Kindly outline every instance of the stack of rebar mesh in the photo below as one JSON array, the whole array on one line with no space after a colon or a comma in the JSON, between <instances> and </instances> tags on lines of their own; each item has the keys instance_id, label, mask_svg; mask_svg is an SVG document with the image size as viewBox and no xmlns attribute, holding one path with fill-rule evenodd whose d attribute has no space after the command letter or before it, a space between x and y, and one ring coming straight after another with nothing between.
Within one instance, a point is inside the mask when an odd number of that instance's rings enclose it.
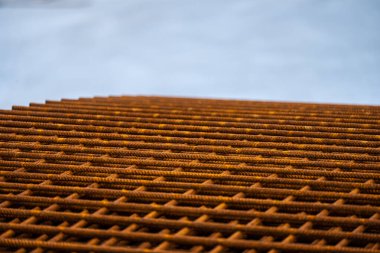
<instances>
[{"instance_id":1,"label":"stack of rebar mesh","mask_svg":"<svg viewBox=\"0 0 380 253\"><path fill-rule=\"evenodd\" d=\"M48 101L44 104L31 103L29 107L15 106L10 110L0 110L0 252L12 252L212 252L278 253L283 252L330 252L365 253L380 252L380 106L342 105L266 102L153 97L95 97L76 100Z\"/></svg>"}]
</instances>

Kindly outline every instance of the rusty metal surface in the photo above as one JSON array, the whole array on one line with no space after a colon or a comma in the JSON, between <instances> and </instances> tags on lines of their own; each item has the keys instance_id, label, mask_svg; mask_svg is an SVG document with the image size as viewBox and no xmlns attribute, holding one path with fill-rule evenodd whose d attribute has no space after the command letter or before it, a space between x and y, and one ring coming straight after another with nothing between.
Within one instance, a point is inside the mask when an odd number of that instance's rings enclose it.
<instances>
[{"instance_id":1,"label":"rusty metal surface","mask_svg":"<svg viewBox=\"0 0 380 253\"><path fill-rule=\"evenodd\" d=\"M212 252L268 252L272 253L287 252L380 252L380 106L364 106L266 102L150 97L98 97L89 99L49 101L45 104L32 104L28 107L14 106L12 110L0 110L0 251L11 252Z\"/></svg>"}]
</instances>

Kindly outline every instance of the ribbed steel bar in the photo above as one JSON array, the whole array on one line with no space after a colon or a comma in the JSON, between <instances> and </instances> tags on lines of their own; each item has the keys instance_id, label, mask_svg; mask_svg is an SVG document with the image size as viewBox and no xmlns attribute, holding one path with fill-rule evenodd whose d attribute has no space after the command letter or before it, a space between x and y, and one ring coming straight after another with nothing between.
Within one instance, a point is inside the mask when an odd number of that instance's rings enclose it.
<instances>
[{"instance_id":1,"label":"ribbed steel bar","mask_svg":"<svg viewBox=\"0 0 380 253\"><path fill-rule=\"evenodd\" d=\"M369 106L203 99L131 96L70 99L33 103L28 106L14 106L12 110L0 110L0 251L21 253L70 252L210 252L278 253L297 252L380 253L380 106Z\"/></svg>"}]
</instances>

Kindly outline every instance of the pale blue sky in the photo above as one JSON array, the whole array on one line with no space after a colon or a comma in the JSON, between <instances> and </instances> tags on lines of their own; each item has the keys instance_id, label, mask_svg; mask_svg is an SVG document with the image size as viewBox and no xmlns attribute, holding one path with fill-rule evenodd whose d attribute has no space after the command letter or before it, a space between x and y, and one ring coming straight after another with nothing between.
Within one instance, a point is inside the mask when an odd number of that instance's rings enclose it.
<instances>
[{"instance_id":1,"label":"pale blue sky","mask_svg":"<svg viewBox=\"0 0 380 253\"><path fill-rule=\"evenodd\" d=\"M8 108L12 105L26 105L30 102L42 102L47 99L74 98L82 96L133 94L228 98L293 101L380 104L380 0L232 0L228 1L214 0L164 0L81 0L57 0L51 5L35 0L0 0L0 108Z\"/></svg>"}]
</instances>

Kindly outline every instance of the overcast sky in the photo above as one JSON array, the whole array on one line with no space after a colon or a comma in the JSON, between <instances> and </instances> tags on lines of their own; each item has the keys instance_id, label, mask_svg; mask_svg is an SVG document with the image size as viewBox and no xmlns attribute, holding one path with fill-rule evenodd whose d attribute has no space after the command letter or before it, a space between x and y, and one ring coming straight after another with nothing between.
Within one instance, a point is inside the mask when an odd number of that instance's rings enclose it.
<instances>
[{"instance_id":1,"label":"overcast sky","mask_svg":"<svg viewBox=\"0 0 380 253\"><path fill-rule=\"evenodd\" d=\"M0 108L8 108L12 105L26 105L30 102L42 102L47 99L87 97L98 95L141 94L272 100L372 104L380 104L380 1L376 0L232 0L228 1L214 0L168 0L164 1L152 0L55 0L52 4L40 3L45 1L0 0Z\"/></svg>"}]
</instances>

